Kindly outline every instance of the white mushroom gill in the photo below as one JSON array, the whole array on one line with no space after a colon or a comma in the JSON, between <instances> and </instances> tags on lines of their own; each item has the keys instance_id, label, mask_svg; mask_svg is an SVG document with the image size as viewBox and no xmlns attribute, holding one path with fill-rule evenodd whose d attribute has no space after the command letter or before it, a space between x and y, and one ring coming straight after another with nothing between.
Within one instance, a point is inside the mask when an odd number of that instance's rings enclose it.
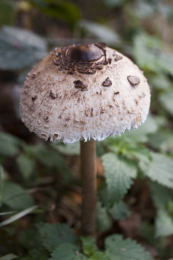
<instances>
[{"instance_id":1,"label":"white mushroom gill","mask_svg":"<svg viewBox=\"0 0 173 260\"><path fill-rule=\"evenodd\" d=\"M98 140L102 140L109 136L118 135L132 128L136 128L145 121L149 110L150 102L150 89L146 79L140 69L128 58L119 52L100 44L92 44L92 49L90 45L73 45L61 49L57 49L39 63L28 75L21 93L21 101L20 108L22 120L29 129L45 140L56 141L60 140L66 143L72 143L81 140L87 141L91 139Z\"/></svg>"}]
</instances>

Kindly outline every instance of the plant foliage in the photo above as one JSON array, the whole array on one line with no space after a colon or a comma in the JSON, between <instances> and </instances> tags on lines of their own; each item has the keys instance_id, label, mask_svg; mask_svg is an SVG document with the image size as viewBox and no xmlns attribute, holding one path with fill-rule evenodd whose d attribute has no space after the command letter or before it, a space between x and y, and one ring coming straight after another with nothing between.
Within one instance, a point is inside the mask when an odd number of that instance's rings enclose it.
<instances>
[{"instance_id":1,"label":"plant foliage","mask_svg":"<svg viewBox=\"0 0 173 260\"><path fill-rule=\"evenodd\" d=\"M172 259L173 253L172 243L173 229L173 103L173 6L172 1L160 0L106 0L100 1L24 0L20 1L6 0L0 0L0 83L2 98L0 97L0 239L0 260L101 260L131 260ZM48 46L51 50L55 42L61 45L71 44L75 42L102 41L126 54L139 65L147 78L151 89L151 105L150 114L145 123L136 130L129 131L118 137L111 137L97 144L97 169L98 173L97 184L98 190L97 213L97 244L93 237L81 237L80 231L81 199L81 181L79 175L79 162L80 144L56 144L44 143L28 132L19 122L18 103L17 97L23 83L27 70L40 59L47 54ZM7 108L1 106L5 93ZM14 116L10 111L14 105ZM8 94L8 83L11 88ZM32 32L38 32L42 37ZM8 95L12 98L8 102Z\"/></svg>"}]
</instances>

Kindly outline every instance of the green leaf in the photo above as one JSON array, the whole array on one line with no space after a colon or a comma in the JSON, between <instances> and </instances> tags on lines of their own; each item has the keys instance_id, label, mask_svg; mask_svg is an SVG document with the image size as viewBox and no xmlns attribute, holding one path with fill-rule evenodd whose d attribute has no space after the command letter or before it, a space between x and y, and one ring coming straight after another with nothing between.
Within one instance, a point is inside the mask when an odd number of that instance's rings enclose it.
<instances>
[{"instance_id":1,"label":"green leaf","mask_svg":"<svg viewBox=\"0 0 173 260\"><path fill-rule=\"evenodd\" d=\"M114 7L121 6L125 4L126 0L104 0L105 4L109 7Z\"/></svg>"},{"instance_id":2,"label":"green leaf","mask_svg":"<svg viewBox=\"0 0 173 260\"><path fill-rule=\"evenodd\" d=\"M17 158L17 163L21 174L23 178L27 180L30 179L34 171L35 167L35 161L27 156L28 155L22 154Z\"/></svg>"},{"instance_id":3,"label":"green leaf","mask_svg":"<svg viewBox=\"0 0 173 260\"><path fill-rule=\"evenodd\" d=\"M51 260L56 260L60 259L67 260L84 260L87 258L81 254L80 253L78 247L72 244L66 243L63 244L58 247L53 251L52 256L52 257L48 259Z\"/></svg>"},{"instance_id":4,"label":"green leaf","mask_svg":"<svg viewBox=\"0 0 173 260\"><path fill-rule=\"evenodd\" d=\"M36 159L41 163L47 167L52 167L58 169L62 174L63 179L66 184L70 182L72 179L73 174L71 170L67 165L67 164L62 155L58 152L57 152L57 147L53 145L49 146L50 145L38 145L36 146L27 146L25 147L25 151L30 157L34 157ZM56 150L53 150L52 148L56 149Z\"/></svg>"},{"instance_id":5,"label":"green leaf","mask_svg":"<svg viewBox=\"0 0 173 260\"><path fill-rule=\"evenodd\" d=\"M98 250L97 245L96 247L96 243L93 237L82 237L82 245L83 251L87 256L91 256L94 252Z\"/></svg>"},{"instance_id":6,"label":"green leaf","mask_svg":"<svg viewBox=\"0 0 173 260\"><path fill-rule=\"evenodd\" d=\"M143 124L137 129L130 132L127 132L126 135L128 137L132 140L130 141L134 140L136 142L147 142L148 140L148 135L152 134L156 132L158 128L157 124L154 118L150 114L147 119L144 124Z\"/></svg>"},{"instance_id":7,"label":"green leaf","mask_svg":"<svg viewBox=\"0 0 173 260\"><path fill-rule=\"evenodd\" d=\"M98 202L97 205L97 227L100 232L103 232L107 230L111 227L112 222L105 207L102 206L100 202Z\"/></svg>"},{"instance_id":8,"label":"green leaf","mask_svg":"<svg viewBox=\"0 0 173 260\"><path fill-rule=\"evenodd\" d=\"M0 257L0 260L12 260L17 258L17 256L13 254L10 254Z\"/></svg>"},{"instance_id":9,"label":"green leaf","mask_svg":"<svg viewBox=\"0 0 173 260\"><path fill-rule=\"evenodd\" d=\"M134 39L134 55L137 62L140 67L146 70L156 72L160 72L161 70L160 60L159 58L161 46L161 42L158 39L148 35L144 33L140 33L139 35L138 33Z\"/></svg>"},{"instance_id":10,"label":"green leaf","mask_svg":"<svg viewBox=\"0 0 173 260\"><path fill-rule=\"evenodd\" d=\"M2 203L6 204L8 206L12 209L14 209L18 210L23 209L30 207L34 205L34 202L32 198L25 189L24 189L19 185L13 182L6 182L3 189L2 199Z\"/></svg>"},{"instance_id":11,"label":"green leaf","mask_svg":"<svg viewBox=\"0 0 173 260\"><path fill-rule=\"evenodd\" d=\"M36 248L36 249L41 251L40 248L44 249L43 248L41 245L40 240L40 236L38 231L35 226L30 226L29 228L22 230L21 229L18 235L17 240L20 245L21 246L25 249L30 251L31 249ZM45 249L44 250L45 252Z\"/></svg>"},{"instance_id":12,"label":"green leaf","mask_svg":"<svg viewBox=\"0 0 173 260\"><path fill-rule=\"evenodd\" d=\"M104 253L98 250L97 245L96 247L96 243L93 237L83 237L82 240L82 247L85 254L86 255L87 255L89 260L108 260L108 259Z\"/></svg>"},{"instance_id":13,"label":"green leaf","mask_svg":"<svg viewBox=\"0 0 173 260\"><path fill-rule=\"evenodd\" d=\"M50 149L49 146L45 145L39 145L35 146L26 146L25 149L26 154L27 154L31 157L33 157L39 161L41 163L47 167L56 167L58 164L58 158L59 154L56 152Z\"/></svg>"},{"instance_id":14,"label":"green leaf","mask_svg":"<svg viewBox=\"0 0 173 260\"><path fill-rule=\"evenodd\" d=\"M171 52L167 52L163 47L162 41L155 37L149 35L145 33L140 33L135 36L134 41L134 55L137 62L139 66L147 71L158 73L161 73L165 72L170 74L173 75L172 66L173 68L173 53Z\"/></svg>"},{"instance_id":15,"label":"green leaf","mask_svg":"<svg viewBox=\"0 0 173 260\"><path fill-rule=\"evenodd\" d=\"M117 157L116 155L112 153L108 153L103 156L102 159L105 172L105 177L107 186L108 200L113 203L114 202L119 200L123 198L127 191L133 183L132 179L136 177L137 171L135 166L130 161L126 161Z\"/></svg>"},{"instance_id":16,"label":"green leaf","mask_svg":"<svg viewBox=\"0 0 173 260\"><path fill-rule=\"evenodd\" d=\"M130 212L127 205L122 201L121 201L117 203L114 203L113 207L108 211L112 214L110 215L112 215L113 219L118 220L123 220L129 216L130 214Z\"/></svg>"},{"instance_id":17,"label":"green leaf","mask_svg":"<svg viewBox=\"0 0 173 260\"><path fill-rule=\"evenodd\" d=\"M151 82L151 86L159 90L166 90L170 88L171 88L171 82L168 76L164 74L157 74L154 76L153 74L150 81Z\"/></svg>"},{"instance_id":18,"label":"green leaf","mask_svg":"<svg viewBox=\"0 0 173 260\"><path fill-rule=\"evenodd\" d=\"M0 33L0 69L3 70L13 70L11 71L21 70L30 66L45 56L47 52L47 48L45 40L33 33L29 31L15 27L11 27L5 26L1 28Z\"/></svg>"},{"instance_id":19,"label":"green leaf","mask_svg":"<svg viewBox=\"0 0 173 260\"><path fill-rule=\"evenodd\" d=\"M134 55L137 62L140 67L148 71L159 73L161 73L165 72L170 74L173 75L172 66L173 68L173 53L171 52L167 52L163 50L162 43L160 40L155 37L148 35L145 33L140 33L139 35L138 33L134 40Z\"/></svg>"},{"instance_id":20,"label":"green leaf","mask_svg":"<svg viewBox=\"0 0 173 260\"><path fill-rule=\"evenodd\" d=\"M145 251L143 247L140 245L136 243L136 241L129 239L123 239L121 235L113 235L106 238L106 254L109 258L111 260L135 260L151 260L153 259L149 253Z\"/></svg>"},{"instance_id":21,"label":"green leaf","mask_svg":"<svg viewBox=\"0 0 173 260\"><path fill-rule=\"evenodd\" d=\"M173 106L172 102L173 98L173 91L167 91L167 92L160 95L160 100L165 109L172 115L173 115Z\"/></svg>"},{"instance_id":22,"label":"green leaf","mask_svg":"<svg viewBox=\"0 0 173 260\"><path fill-rule=\"evenodd\" d=\"M45 249L37 247L36 249L36 245L33 245L33 247L29 252L29 259L27 260L33 260L31 259L36 260L47 260L48 258L47 251L46 253Z\"/></svg>"},{"instance_id":23,"label":"green leaf","mask_svg":"<svg viewBox=\"0 0 173 260\"><path fill-rule=\"evenodd\" d=\"M152 161L147 165L147 164L145 165L144 174L150 178L152 180L157 182L162 185L166 186L170 188L173 188L173 159L172 159L167 156L162 154L152 153L151 152L152 157Z\"/></svg>"},{"instance_id":24,"label":"green leaf","mask_svg":"<svg viewBox=\"0 0 173 260\"><path fill-rule=\"evenodd\" d=\"M14 211L6 211L4 212L0 212L0 216L2 216L9 215L14 213Z\"/></svg>"},{"instance_id":25,"label":"green leaf","mask_svg":"<svg viewBox=\"0 0 173 260\"><path fill-rule=\"evenodd\" d=\"M93 254L93 255L88 258L88 260L109 260L105 253L100 251L98 251Z\"/></svg>"},{"instance_id":26,"label":"green leaf","mask_svg":"<svg viewBox=\"0 0 173 260\"><path fill-rule=\"evenodd\" d=\"M3 195L5 180L5 174L4 169L0 164L0 206L1 204L3 199Z\"/></svg>"},{"instance_id":27,"label":"green leaf","mask_svg":"<svg viewBox=\"0 0 173 260\"><path fill-rule=\"evenodd\" d=\"M173 140L172 131L171 131L168 129L163 129L165 130L161 130L157 132L153 135L150 138L150 144L153 148L158 149L162 152L170 152L168 153L173 152Z\"/></svg>"},{"instance_id":28,"label":"green leaf","mask_svg":"<svg viewBox=\"0 0 173 260\"><path fill-rule=\"evenodd\" d=\"M163 71L173 76L173 69L172 71L173 63L173 52L169 51L170 52L165 51L161 51L160 56L160 66L162 69L162 73Z\"/></svg>"},{"instance_id":29,"label":"green leaf","mask_svg":"<svg viewBox=\"0 0 173 260\"><path fill-rule=\"evenodd\" d=\"M63 224L54 224L56 223L50 224L46 224L48 223L42 224L42 223L38 225L37 226L39 232L42 245L49 251L52 252L55 248L64 243L70 243L75 244L77 240L77 237L73 230L68 227L67 225Z\"/></svg>"},{"instance_id":30,"label":"green leaf","mask_svg":"<svg viewBox=\"0 0 173 260\"><path fill-rule=\"evenodd\" d=\"M171 235L173 234L173 217L172 219L169 215L165 210L161 209L159 210L158 210L155 223L155 233L156 237L166 236Z\"/></svg>"},{"instance_id":31,"label":"green leaf","mask_svg":"<svg viewBox=\"0 0 173 260\"><path fill-rule=\"evenodd\" d=\"M140 162L141 161L146 161L150 160L151 156L150 154L150 150L148 149L142 144L137 141L137 144L135 141L133 137L125 135L120 136L122 137L118 137L108 138L107 145L111 151L115 152L115 153L125 157L126 158L134 161L134 159L135 159Z\"/></svg>"},{"instance_id":32,"label":"green leaf","mask_svg":"<svg viewBox=\"0 0 173 260\"><path fill-rule=\"evenodd\" d=\"M150 185L152 199L156 208L165 210L168 206L169 202L173 201L172 200L172 191L166 187L163 186L158 184L158 183L151 182Z\"/></svg>"},{"instance_id":33,"label":"green leaf","mask_svg":"<svg viewBox=\"0 0 173 260\"><path fill-rule=\"evenodd\" d=\"M1 155L4 156L15 156L19 151L19 146L21 143L21 141L17 138L9 134L4 133L0 133L0 157Z\"/></svg>"},{"instance_id":34,"label":"green leaf","mask_svg":"<svg viewBox=\"0 0 173 260\"><path fill-rule=\"evenodd\" d=\"M6 24L6 25L9 24L7 25L13 24L15 17L15 3L13 1L7 0L1 0L0 3L0 26Z\"/></svg>"},{"instance_id":35,"label":"green leaf","mask_svg":"<svg viewBox=\"0 0 173 260\"><path fill-rule=\"evenodd\" d=\"M21 257L16 260L37 260L31 257L32 256L26 255L28 256ZM38 259L41 260L43 259Z\"/></svg>"},{"instance_id":36,"label":"green leaf","mask_svg":"<svg viewBox=\"0 0 173 260\"><path fill-rule=\"evenodd\" d=\"M61 144L55 145L53 145L53 147L63 154L68 155L79 155L80 153L80 143L78 142L71 144L67 144L59 145Z\"/></svg>"},{"instance_id":37,"label":"green leaf","mask_svg":"<svg viewBox=\"0 0 173 260\"><path fill-rule=\"evenodd\" d=\"M137 160L139 164L139 168L142 170L144 169L145 171L146 164L147 166L150 162L151 158L151 153L149 149L145 148L136 147L138 148L133 150L135 151L132 151L133 158L137 158L135 159Z\"/></svg>"},{"instance_id":38,"label":"green leaf","mask_svg":"<svg viewBox=\"0 0 173 260\"><path fill-rule=\"evenodd\" d=\"M0 223L0 227L5 226L12 223L21 218L29 214L34 211L37 207L38 206L33 206L31 207L26 209L16 214L5 220L1 222Z\"/></svg>"},{"instance_id":39,"label":"green leaf","mask_svg":"<svg viewBox=\"0 0 173 260\"><path fill-rule=\"evenodd\" d=\"M77 5L76 5L69 1L65 1L59 0L60 1L54 0L30 0L34 7L36 7L43 13L51 17L56 19L60 19L68 23L70 27L73 27L77 23L80 18L80 11Z\"/></svg>"},{"instance_id":40,"label":"green leaf","mask_svg":"<svg viewBox=\"0 0 173 260\"><path fill-rule=\"evenodd\" d=\"M104 25L101 25L97 23L91 22L87 20L81 20L79 24L79 27L84 29L86 31L91 35L94 36L100 41L106 42L106 43L111 45L116 43L116 44L120 43L120 39L118 35L115 31Z\"/></svg>"},{"instance_id":41,"label":"green leaf","mask_svg":"<svg viewBox=\"0 0 173 260\"><path fill-rule=\"evenodd\" d=\"M17 159L17 163L21 174L23 178L27 180L30 179L34 171L35 167L35 161L24 154L21 154Z\"/></svg>"},{"instance_id":42,"label":"green leaf","mask_svg":"<svg viewBox=\"0 0 173 260\"><path fill-rule=\"evenodd\" d=\"M133 14L139 18L140 20L142 19L146 19L152 16L154 12L154 10L156 9L152 8L151 4L148 3L143 1L138 1L135 8L135 11L134 8L132 10Z\"/></svg>"},{"instance_id":43,"label":"green leaf","mask_svg":"<svg viewBox=\"0 0 173 260\"><path fill-rule=\"evenodd\" d=\"M143 222L145 221L143 221L140 226L139 231L139 235L145 239L148 243L152 245L156 242L157 244L157 242L153 240L154 236L154 230L153 223Z\"/></svg>"}]
</instances>

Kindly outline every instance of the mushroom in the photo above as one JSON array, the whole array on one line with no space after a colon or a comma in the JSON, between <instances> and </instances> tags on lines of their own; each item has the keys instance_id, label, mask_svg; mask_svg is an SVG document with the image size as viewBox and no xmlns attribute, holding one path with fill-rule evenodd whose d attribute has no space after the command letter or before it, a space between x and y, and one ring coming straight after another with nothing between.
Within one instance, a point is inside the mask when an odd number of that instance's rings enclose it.
<instances>
[{"instance_id":1,"label":"mushroom","mask_svg":"<svg viewBox=\"0 0 173 260\"><path fill-rule=\"evenodd\" d=\"M140 69L128 58L117 51L108 47L103 43L90 43L92 44L74 45L76 44L61 48L57 48L46 57L37 65L36 65L28 75L26 79L22 90L20 107L21 117L23 121L30 131L35 133L40 137L46 140L55 141L62 141L65 143L81 142L81 171L83 190L82 215L82 230L84 235L91 235L95 233L96 203L96 140L103 140L109 136L119 135L126 130L135 129L145 121L149 110L150 100L150 89L146 79Z\"/></svg>"}]
</instances>

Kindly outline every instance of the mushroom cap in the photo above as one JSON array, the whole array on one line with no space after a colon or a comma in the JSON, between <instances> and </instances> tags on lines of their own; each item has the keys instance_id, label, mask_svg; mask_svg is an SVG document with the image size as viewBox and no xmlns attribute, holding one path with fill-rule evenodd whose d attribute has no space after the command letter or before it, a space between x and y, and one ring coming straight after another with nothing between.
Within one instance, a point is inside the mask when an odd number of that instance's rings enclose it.
<instances>
[{"instance_id":1,"label":"mushroom cap","mask_svg":"<svg viewBox=\"0 0 173 260\"><path fill-rule=\"evenodd\" d=\"M21 114L21 118L30 131L34 132L40 137L46 140L55 141L61 140L65 143L72 143L81 140L87 141L91 139L98 140L102 140L109 136L118 135L132 128L136 128L145 121L149 110L150 102L150 89L146 79L140 69L127 57L103 44L88 44L86 45L73 45L62 48L57 48L46 57L37 65L31 70L26 79L21 94L20 110Z\"/></svg>"}]
</instances>

